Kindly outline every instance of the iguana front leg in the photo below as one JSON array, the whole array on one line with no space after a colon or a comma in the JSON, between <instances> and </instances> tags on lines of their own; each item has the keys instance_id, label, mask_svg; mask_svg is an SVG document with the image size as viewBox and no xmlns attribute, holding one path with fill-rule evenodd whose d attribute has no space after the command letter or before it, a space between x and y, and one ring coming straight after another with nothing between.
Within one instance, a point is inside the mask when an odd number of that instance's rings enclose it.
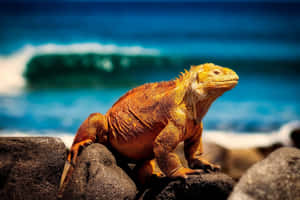
<instances>
[{"instance_id":1,"label":"iguana front leg","mask_svg":"<svg viewBox=\"0 0 300 200\"><path fill-rule=\"evenodd\" d=\"M106 142L106 136L105 132L107 132L107 124L106 117L103 115L99 113L93 113L84 121L78 130L73 142L73 143L68 156L68 161L72 163L73 165L76 163L77 157L79 153L82 149L83 148L95 142L104 143Z\"/></svg>"},{"instance_id":2,"label":"iguana front leg","mask_svg":"<svg viewBox=\"0 0 300 200\"><path fill-rule=\"evenodd\" d=\"M190 168L197 169L202 169L206 171L216 171L220 169L220 167L219 165L215 165L209 162L203 158L201 156L203 152L202 141L202 133L203 127L202 123L198 126L197 127L195 133L192 137L184 141L184 148L185 156L188 162Z\"/></svg>"},{"instance_id":3,"label":"iguana front leg","mask_svg":"<svg viewBox=\"0 0 300 200\"><path fill-rule=\"evenodd\" d=\"M71 176L74 169L74 166L77 160L77 158L81 150L85 147L95 142L104 143L105 143L107 139L107 135L106 135L108 128L107 121L105 116L99 113L93 113L84 121L78 130L72 145L65 164L64 170L62 174L58 196L61 197L64 190Z\"/></svg>"},{"instance_id":4,"label":"iguana front leg","mask_svg":"<svg viewBox=\"0 0 300 200\"><path fill-rule=\"evenodd\" d=\"M177 155L173 152L179 143L182 134L180 129L175 126L172 122L169 122L167 126L162 130L155 140L153 149L158 165L163 173L167 176L171 178L187 178L187 175L192 174L198 174L204 171L200 170L195 170L188 168L183 167Z\"/></svg>"}]
</instances>

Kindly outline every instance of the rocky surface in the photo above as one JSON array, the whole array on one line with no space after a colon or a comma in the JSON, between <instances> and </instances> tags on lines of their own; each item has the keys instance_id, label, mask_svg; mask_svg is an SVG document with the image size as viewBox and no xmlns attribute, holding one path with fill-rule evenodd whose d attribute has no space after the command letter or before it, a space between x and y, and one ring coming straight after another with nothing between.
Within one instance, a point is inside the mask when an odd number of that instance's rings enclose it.
<instances>
[{"instance_id":1,"label":"rocky surface","mask_svg":"<svg viewBox=\"0 0 300 200\"><path fill-rule=\"evenodd\" d=\"M134 183L124 171L117 165L116 160L112 153L104 146L100 144L92 144L83 150L79 157L72 177L65 191L63 198L64 200L73 199L137 199L141 200L158 199L167 199L171 200L180 199L227 199L235 184L234 180L230 177L220 172L215 173L207 173L189 176L188 180L172 180L168 178L154 178L153 181L146 190L138 192ZM39 199L52 200L57 199L57 192L67 153L67 149L60 139L49 137L0 137L0 198L6 200L11 199L15 200L24 199ZM267 199L277 200L281 199L294 200L300 200L300 150L293 148L281 148L270 154L266 159L251 167L242 177L234 189L229 198L231 200L258 200ZM204 143L204 157L213 163L222 165L225 170L233 169L233 165L229 158L233 156L232 152L217 145L209 143ZM238 156L234 155L243 159L253 157L247 152L237 151ZM181 149L177 152L184 163L187 164L183 155L182 144Z\"/></svg>"},{"instance_id":2,"label":"rocky surface","mask_svg":"<svg viewBox=\"0 0 300 200\"><path fill-rule=\"evenodd\" d=\"M22 138L10 137L0 137L0 198L3 200L11 200L28 199L32 200L37 199L52 200L56 199L56 197L61 175L66 157L66 148L63 142L59 138L43 137L26 137Z\"/></svg>"},{"instance_id":3,"label":"rocky surface","mask_svg":"<svg viewBox=\"0 0 300 200\"><path fill-rule=\"evenodd\" d=\"M229 200L283 200L281 199L290 200L300 200L300 150L295 148L291 148L285 147L286 148L281 148L270 154L267 158L251 167L242 177L239 182L234 189L233 193L230 196Z\"/></svg>"},{"instance_id":4,"label":"rocky surface","mask_svg":"<svg viewBox=\"0 0 300 200\"><path fill-rule=\"evenodd\" d=\"M121 168L117 166L116 161L114 157L110 151L104 146L100 144L92 144L83 150L79 157L71 179L64 193L63 198L65 200L71 200L75 199L78 200L82 199L87 200L91 199L96 200L105 200L112 199L117 200L126 199L130 200L135 198L137 191L135 184Z\"/></svg>"},{"instance_id":5,"label":"rocky surface","mask_svg":"<svg viewBox=\"0 0 300 200\"><path fill-rule=\"evenodd\" d=\"M224 174L220 173L205 173L207 174L196 175L192 175L186 180L171 180L166 178L162 180L158 180L151 188L146 190L139 198L139 200L164 200L195 199L211 199L226 200L232 190L235 183L232 178Z\"/></svg>"}]
</instances>

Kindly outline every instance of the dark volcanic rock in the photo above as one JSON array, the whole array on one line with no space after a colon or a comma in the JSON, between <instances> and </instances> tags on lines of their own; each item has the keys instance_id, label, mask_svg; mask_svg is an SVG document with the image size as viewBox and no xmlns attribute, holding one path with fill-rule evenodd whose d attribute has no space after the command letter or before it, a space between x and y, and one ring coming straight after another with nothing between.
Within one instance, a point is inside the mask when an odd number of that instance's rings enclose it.
<instances>
[{"instance_id":1,"label":"dark volcanic rock","mask_svg":"<svg viewBox=\"0 0 300 200\"><path fill-rule=\"evenodd\" d=\"M300 128L296 129L292 131L290 136L292 141L292 145L297 148L300 149L300 129L298 129Z\"/></svg>"},{"instance_id":2,"label":"dark volcanic rock","mask_svg":"<svg viewBox=\"0 0 300 200\"><path fill-rule=\"evenodd\" d=\"M36 199L55 200L59 184L61 175L66 157L66 148L63 142L59 138L43 137L0 137L0 198L3 200L11 200L28 199L32 200Z\"/></svg>"},{"instance_id":3,"label":"dark volcanic rock","mask_svg":"<svg viewBox=\"0 0 300 200\"><path fill-rule=\"evenodd\" d=\"M300 200L300 150L293 148L281 148L270 154L267 158L251 167L242 177L239 182L230 196L229 200L296 200Z\"/></svg>"},{"instance_id":4,"label":"dark volcanic rock","mask_svg":"<svg viewBox=\"0 0 300 200\"><path fill-rule=\"evenodd\" d=\"M199 175L194 175L190 176L187 180L171 180L166 178L156 183L151 189L147 189L144 193L139 199L142 200L151 200L155 199L158 200L162 200L197 199L216 199L218 200L227 199L227 198L232 190L235 182L234 183L233 179L226 175L221 173L209 173L205 174Z\"/></svg>"},{"instance_id":5,"label":"dark volcanic rock","mask_svg":"<svg viewBox=\"0 0 300 200\"><path fill-rule=\"evenodd\" d=\"M93 144L84 149L78 158L78 160L71 179L64 192L63 199L78 200L82 199L87 200L91 199L96 200L105 200L112 199L116 200L123 199L134 199L136 195L137 191L135 184L121 168L117 166L116 161L114 157L110 151L104 146L100 144Z\"/></svg>"}]
</instances>

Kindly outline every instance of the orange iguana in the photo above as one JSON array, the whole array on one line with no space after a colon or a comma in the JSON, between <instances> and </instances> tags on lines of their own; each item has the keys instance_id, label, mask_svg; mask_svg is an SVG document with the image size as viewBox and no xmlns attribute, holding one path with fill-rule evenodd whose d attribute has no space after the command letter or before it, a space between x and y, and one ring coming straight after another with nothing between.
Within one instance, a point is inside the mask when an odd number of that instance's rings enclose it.
<instances>
[{"instance_id":1,"label":"orange iguana","mask_svg":"<svg viewBox=\"0 0 300 200\"><path fill-rule=\"evenodd\" d=\"M220 168L201 158L202 151L202 120L204 116L213 102L226 91L232 89L238 82L238 75L232 70L209 63L198 66L192 66L190 70L184 72L178 79L165 82L151 83L140 86L129 91L117 101L105 115L98 113L91 114L83 123L78 130L74 140L62 175L60 187L60 193L61 195L72 173L80 149L92 143L100 143L110 147L121 155L128 159L139 163L135 169L140 179L154 174L154 158L163 173L170 178L185 178L190 174L200 173L207 169L214 170ZM177 156L173 151L181 141L184 141L184 152L190 168L183 167Z\"/></svg>"}]
</instances>

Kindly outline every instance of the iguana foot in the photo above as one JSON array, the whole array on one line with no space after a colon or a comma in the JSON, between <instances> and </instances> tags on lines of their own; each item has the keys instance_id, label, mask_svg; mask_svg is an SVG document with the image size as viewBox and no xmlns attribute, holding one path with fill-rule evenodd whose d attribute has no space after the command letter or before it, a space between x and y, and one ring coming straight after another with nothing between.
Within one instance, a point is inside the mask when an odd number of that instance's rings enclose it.
<instances>
[{"instance_id":1,"label":"iguana foot","mask_svg":"<svg viewBox=\"0 0 300 200\"><path fill-rule=\"evenodd\" d=\"M58 195L61 197L63 195L64 189L66 186L72 175L72 172L76 163L77 159L78 156L83 149L84 148L89 145L95 142L106 144L107 140L108 125L107 121L106 116L99 113L93 113L84 121L78 130L73 142L72 146L68 155L64 170L62 174Z\"/></svg>"},{"instance_id":2,"label":"iguana foot","mask_svg":"<svg viewBox=\"0 0 300 200\"><path fill-rule=\"evenodd\" d=\"M73 145L68 155L67 161L65 163L64 169L61 178L60 185L58 194L58 198L62 198L63 192L65 188L67 183L71 177L78 155L83 148L93 143L94 142L90 139L88 139L83 141L82 141Z\"/></svg>"},{"instance_id":3,"label":"iguana foot","mask_svg":"<svg viewBox=\"0 0 300 200\"><path fill-rule=\"evenodd\" d=\"M182 167L181 168L177 170L168 177L173 178L181 178L185 179L189 176L188 175L198 174L202 174L204 171L200 169L193 169Z\"/></svg>"},{"instance_id":4,"label":"iguana foot","mask_svg":"<svg viewBox=\"0 0 300 200\"><path fill-rule=\"evenodd\" d=\"M202 169L206 172L215 172L220 170L221 169L220 165L216 165L209 162L203 159L196 159L192 161L191 161L189 165L192 169Z\"/></svg>"},{"instance_id":5,"label":"iguana foot","mask_svg":"<svg viewBox=\"0 0 300 200\"><path fill-rule=\"evenodd\" d=\"M83 148L88 146L89 145L93 143L94 142L90 139L89 139L82 141L78 143L77 143L71 147L71 149L67 159L68 159L69 162L73 165L75 165L77 158L79 154L83 149Z\"/></svg>"}]
</instances>

